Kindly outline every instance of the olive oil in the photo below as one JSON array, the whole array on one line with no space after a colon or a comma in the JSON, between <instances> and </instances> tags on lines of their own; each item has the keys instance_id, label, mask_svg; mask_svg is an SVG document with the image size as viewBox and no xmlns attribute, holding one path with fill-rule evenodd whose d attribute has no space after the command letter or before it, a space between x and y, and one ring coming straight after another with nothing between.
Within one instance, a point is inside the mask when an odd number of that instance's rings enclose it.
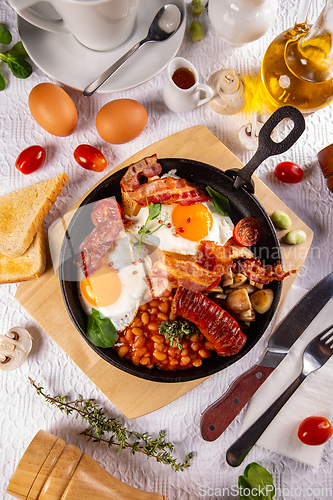
<instances>
[{"instance_id":1,"label":"olive oil","mask_svg":"<svg viewBox=\"0 0 333 500\"><path fill-rule=\"evenodd\" d=\"M305 114L318 110L333 101L333 85L332 62L330 57L331 47L331 33L327 31L321 31L318 37L318 30L314 35L308 24L295 24L293 29L287 30L274 39L267 49L262 62L261 71L262 82L268 97L272 104L278 107L285 105L293 105Z\"/></svg>"}]
</instances>

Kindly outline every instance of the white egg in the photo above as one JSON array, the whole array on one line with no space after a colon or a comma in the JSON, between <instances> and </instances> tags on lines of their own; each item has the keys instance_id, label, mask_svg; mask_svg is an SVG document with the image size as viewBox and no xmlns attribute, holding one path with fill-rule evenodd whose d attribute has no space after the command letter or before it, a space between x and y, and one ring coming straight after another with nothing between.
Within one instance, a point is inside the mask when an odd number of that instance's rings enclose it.
<instances>
[{"instance_id":1,"label":"white egg","mask_svg":"<svg viewBox=\"0 0 333 500\"><path fill-rule=\"evenodd\" d=\"M122 331L133 321L143 296L147 288L147 283L143 264L138 262L133 263L130 257L130 251L127 238L119 238L119 245L117 244L115 250L109 252L101 269L85 280L81 271L78 280L79 284L78 289L79 297L83 308L86 314L90 315L93 308L97 310L104 316L110 319L118 332ZM113 266L108 265L107 262L112 263ZM89 292L93 290L92 294Z\"/></svg>"},{"instance_id":2,"label":"white egg","mask_svg":"<svg viewBox=\"0 0 333 500\"><path fill-rule=\"evenodd\" d=\"M178 204L162 205L160 214L158 218L148 222L148 229L152 231L158 230L152 235L160 241L158 245L161 250L187 255L196 255L201 240L207 240L212 241L219 245L224 245L232 236L234 227L230 217L224 217L216 211L213 203L211 201L200 204L196 204L206 207L211 215L212 225L206 236L200 237L195 241L188 239L181 234L176 232L173 222L173 213ZM129 230L133 233L137 233L141 227L145 224L148 216L148 207L142 207L138 215L131 218L134 223ZM166 224L163 225L158 221L162 221ZM194 206L190 205L188 208Z\"/></svg>"}]
</instances>

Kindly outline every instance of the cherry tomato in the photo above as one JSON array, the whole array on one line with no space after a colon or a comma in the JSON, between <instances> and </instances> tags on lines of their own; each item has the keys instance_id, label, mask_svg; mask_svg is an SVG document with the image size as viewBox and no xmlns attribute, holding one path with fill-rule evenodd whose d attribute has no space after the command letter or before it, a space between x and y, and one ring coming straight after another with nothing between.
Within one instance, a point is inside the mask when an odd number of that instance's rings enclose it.
<instances>
[{"instance_id":1,"label":"cherry tomato","mask_svg":"<svg viewBox=\"0 0 333 500\"><path fill-rule=\"evenodd\" d=\"M287 160L286 162L282 162L276 165L274 172L277 178L281 181L285 183L297 183L301 181L303 177L303 170L296 164Z\"/></svg>"},{"instance_id":2,"label":"cherry tomato","mask_svg":"<svg viewBox=\"0 0 333 500\"><path fill-rule=\"evenodd\" d=\"M319 416L310 416L303 420L300 425L298 431L298 437L304 444L309 445L320 445L324 443L332 436L333 430L331 425L327 418Z\"/></svg>"},{"instance_id":3,"label":"cherry tomato","mask_svg":"<svg viewBox=\"0 0 333 500\"><path fill-rule=\"evenodd\" d=\"M233 235L234 241L235 239L236 244L244 246L250 246L256 243L259 239L261 234L261 230L259 224L255 218L248 217L239 221L234 228Z\"/></svg>"},{"instance_id":4,"label":"cherry tomato","mask_svg":"<svg viewBox=\"0 0 333 500\"><path fill-rule=\"evenodd\" d=\"M46 153L45 149L38 145L34 145L27 148L20 153L15 161L15 165L18 170L22 173L26 175L31 173L35 171L40 168L43 164L46 157Z\"/></svg>"},{"instance_id":5,"label":"cherry tomato","mask_svg":"<svg viewBox=\"0 0 333 500\"><path fill-rule=\"evenodd\" d=\"M105 169L107 165L107 161L102 152L98 149L90 145L85 144L81 144L75 149L74 153L74 157L77 163L82 167L88 170L96 172L101 172Z\"/></svg>"},{"instance_id":6,"label":"cherry tomato","mask_svg":"<svg viewBox=\"0 0 333 500\"><path fill-rule=\"evenodd\" d=\"M94 205L91 214L91 219L94 225L96 226L100 223L107 220L117 220L121 219L121 210L120 206L116 200L111 198L109 199L105 199L97 201Z\"/></svg>"}]
</instances>

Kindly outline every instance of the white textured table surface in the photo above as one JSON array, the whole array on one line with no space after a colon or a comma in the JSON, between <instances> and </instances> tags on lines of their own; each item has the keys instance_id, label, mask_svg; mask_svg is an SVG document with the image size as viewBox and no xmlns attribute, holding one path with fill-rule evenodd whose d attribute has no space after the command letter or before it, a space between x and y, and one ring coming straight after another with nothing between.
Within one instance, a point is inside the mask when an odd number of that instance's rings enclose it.
<instances>
[{"instance_id":1,"label":"white textured table surface","mask_svg":"<svg viewBox=\"0 0 333 500\"><path fill-rule=\"evenodd\" d=\"M20 369L0 374L0 410L0 497L5 500L11 498L5 490L18 462L29 443L39 429L44 429L89 453L108 471L135 487L162 493L172 500L203 498L235 498L237 479L247 463L256 461L272 471L276 486L282 490L277 498L332 499L333 478L333 439L327 443L319 470L259 447L255 446L239 469L232 469L225 462L225 451L240 433L243 413L233 422L221 438L212 443L203 442L199 432L200 413L226 390L230 382L257 359L262 349L263 341L238 363L215 375L172 404L147 416L125 422L129 427L155 434L162 428L166 430L166 438L175 444L175 452L180 460L190 451L194 452L192 466L184 472L173 473L168 467L125 451L118 454L100 444L87 443L84 437L78 435L85 425L44 402L29 385L28 376L34 379L52 394L82 395L95 398L112 415L122 417L119 412L14 299L16 285L0 285L0 333L4 334L13 326L27 327L34 339L33 349L28 359ZM26 80L17 80L3 68L9 86L0 94L0 195L64 171L70 175L68 187L47 216L46 226L68 210L78 198L102 176L130 156L153 142L193 125L203 124L245 163L253 154L242 147L237 138L239 127L246 123L244 116L224 117L216 114L207 106L183 115L174 114L165 107L162 98L162 90L166 80L165 70L148 82L136 88L112 94L97 94L88 100L78 91L66 87L78 110L79 124L75 134L65 138L58 138L45 133L32 119L27 104L29 92L37 83L52 81L34 64L34 73ZM316 159L317 152L333 142L332 106L329 106L306 118L307 129L294 147L282 156L269 159L259 168L258 175L315 233L312 247L295 284L308 289L332 270L333 233L332 198ZM232 48L221 40L207 18L206 25L208 32L203 41L193 44L188 36L189 17L186 35L177 54L188 59L197 67L201 81L207 81L210 74L222 67L230 67L242 73L257 71L267 45L278 33L294 24L298 2L294 0L279 0L278 14L273 26L263 38L241 48ZM125 145L113 146L103 142L94 128L94 118L98 109L110 99L127 96L145 104L149 115L147 127L137 139ZM109 162L106 172L99 174L89 172L76 165L71 154L79 143L91 143L101 148ZM48 150L46 166L30 176L23 176L14 166L17 154L31 144L40 144ZM273 166L281 159L293 160L305 169L304 181L296 185L282 185L272 175ZM16 17L6 0L0 0L0 22L10 28L14 35L14 41L18 40ZM324 4L324 0L314 0L310 9L310 18L315 20Z\"/></svg>"}]
</instances>

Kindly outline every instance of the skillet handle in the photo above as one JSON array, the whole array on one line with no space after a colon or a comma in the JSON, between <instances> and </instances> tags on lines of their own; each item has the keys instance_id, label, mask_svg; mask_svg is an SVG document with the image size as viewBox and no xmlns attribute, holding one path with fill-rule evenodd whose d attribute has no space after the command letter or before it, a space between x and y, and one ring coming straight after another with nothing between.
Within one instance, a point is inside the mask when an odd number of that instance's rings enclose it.
<instances>
[{"instance_id":1,"label":"skillet handle","mask_svg":"<svg viewBox=\"0 0 333 500\"><path fill-rule=\"evenodd\" d=\"M269 157L280 154L286 151L295 143L305 130L305 120L301 112L296 108L292 106L283 106L273 113L260 130L258 138L258 148L256 152L249 162L241 170L227 170L225 173L234 179L233 187L237 189L243 186L250 192L254 194L254 185L251 178L253 173L262 162ZM271 135L275 127L285 118L289 118L293 122L294 126L287 136L280 142L275 142L271 139Z\"/></svg>"}]
</instances>

